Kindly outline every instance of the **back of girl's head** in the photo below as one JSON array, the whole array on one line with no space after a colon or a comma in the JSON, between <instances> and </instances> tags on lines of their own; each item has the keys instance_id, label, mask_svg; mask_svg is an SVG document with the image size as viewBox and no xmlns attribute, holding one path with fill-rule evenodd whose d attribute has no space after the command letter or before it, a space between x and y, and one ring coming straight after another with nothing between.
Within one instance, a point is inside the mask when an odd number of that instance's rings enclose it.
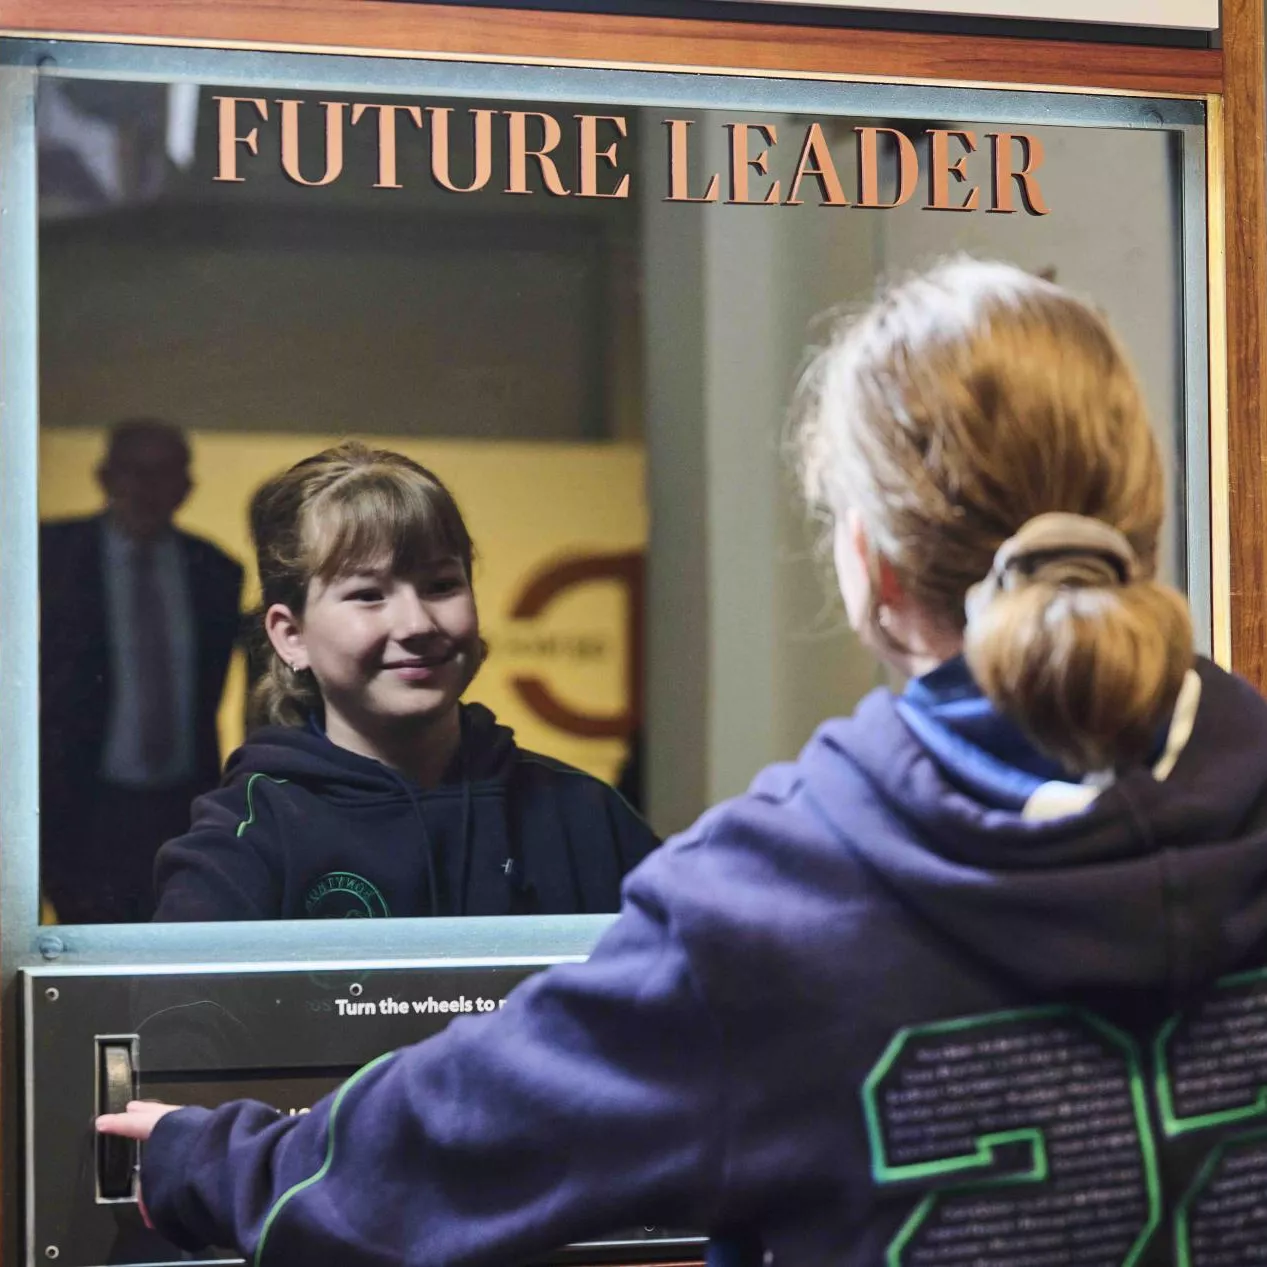
<instances>
[{"instance_id":1,"label":"back of girl's head","mask_svg":"<svg viewBox=\"0 0 1267 1267\"><path fill-rule=\"evenodd\" d=\"M312 580L325 583L363 568L410 576L441 560L457 558L470 580L474 550L466 525L450 492L435 474L402 454L348 441L306 458L263 484L251 499L249 517L262 593L262 611L279 602L301 617ZM320 698L310 674L293 674L267 644L268 669L256 687L252 710L255 719L296 726L320 708Z\"/></svg>"},{"instance_id":2,"label":"back of girl's head","mask_svg":"<svg viewBox=\"0 0 1267 1267\"><path fill-rule=\"evenodd\" d=\"M1045 750L1075 773L1118 767L1143 757L1172 706L1194 655L1187 607L1177 593L1155 581L1165 496L1161 460L1138 383L1119 344L1099 312L1060 288L1009 265L953 260L894 287L863 315L839 329L806 376L809 404L799 436L803 479L808 497L835 517L852 507L861 519L872 553L873 604L880 558L887 563L903 592L938 629L963 636L968 663L981 688ZM999 549L1035 517L1055 512L1085 516L1121 533L1123 554L1095 542L1028 553L1014 544L995 565ZM968 590L989 576L991 580L964 613ZM1083 567L1089 554L1112 566Z\"/></svg>"}]
</instances>

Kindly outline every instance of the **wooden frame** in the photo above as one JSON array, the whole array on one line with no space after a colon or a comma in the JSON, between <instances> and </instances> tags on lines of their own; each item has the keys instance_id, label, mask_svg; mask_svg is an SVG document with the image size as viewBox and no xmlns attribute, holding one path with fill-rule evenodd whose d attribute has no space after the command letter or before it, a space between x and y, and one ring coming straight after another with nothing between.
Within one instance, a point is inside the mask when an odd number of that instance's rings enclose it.
<instances>
[{"instance_id":1,"label":"wooden frame","mask_svg":"<svg viewBox=\"0 0 1267 1267\"><path fill-rule=\"evenodd\" d=\"M408 3L397 0L360 0L351 6L330 0L136 0L107 3L97 0L0 0L0 35L63 35L67 37L298 50L601 65L607 67L649 66L791 74L827 74L866 79L1061 86L1083 90L1203 94L1222 90L1223 53L1215 50L923 34L806 26L567 13Z\"/></svg>"},{"instance_id":2,"label":"wooden frame","mask_svg":"<svg viewBox=\"0 0 1267 1267\"><path fill-rule=\"evenodd\" d=\"M1210 106L1211 231L1210 235L1211 487L1215 646L1217 656L1267 691L1267 386L1267 130L1264 126L1264 0L1223 0L1224 49L1208 50L847 30L806 26L571 14L367 0L87 0L0 0L0 35L69 37L110 41L570 64L864 79L1206 96Z\"/></svg>"},{"instance_id":3,"label":"wooden frame","mask_svg":"<svg viewBox=\"0 0 1267 1267\"><path fill-rule=\"evenodd\" d=\"M1222 572L1228 579L1228 653L1231 665L1262 690L1267 690L1267 424L1264 377L1267 373L1267 300L1264 255L1267 250L1267 138L1264 127L1264 12L1262 0L1225 0L1223 9L1225 60L1222 143L1225 206L1227 394L1226 484L1219 482L1218 450L1212 455L1212 505L1215 515L1215 542L1220 538L1219 511L1226 515L1227 565L1214 555L1215 578Z\"/></svg>"}]
</instances>

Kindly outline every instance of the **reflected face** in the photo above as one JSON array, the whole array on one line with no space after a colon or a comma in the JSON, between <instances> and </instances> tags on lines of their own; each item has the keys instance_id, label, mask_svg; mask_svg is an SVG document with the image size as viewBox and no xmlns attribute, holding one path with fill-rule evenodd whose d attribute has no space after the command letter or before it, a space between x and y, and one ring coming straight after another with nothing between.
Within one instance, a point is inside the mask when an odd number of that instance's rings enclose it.
<instances>
[{"instance_id":1,"label":"reflected face","mask_svg":"<svg viewBox=\"0 0 1267 1267\"><path fill-rule=\"evenodd\" d=\"M405 577L370 568L325 583L315 579L310 584L303 616L277 648L296 669L311 669L319 685L327 712L327 728L339 722L366 736L403 722L432 722L450 714L474 676L482 657L476 601L460 559L437 560L417 575Z\"/></svg>"},{"instance_id":2,"label":"reflected face","mask_svg":"<svg viewBox=\"0 0 1267 1267\"><path fill-rule=\"evenodd\" d=\"M189 474L189 453L178 437L157 433L133 436L117 446L99 472L100 482L106 494L111 513L128 537L143 540L153 538L170 527L174 515L188 495L192 486Z\"/></svg>"}]
</instances>

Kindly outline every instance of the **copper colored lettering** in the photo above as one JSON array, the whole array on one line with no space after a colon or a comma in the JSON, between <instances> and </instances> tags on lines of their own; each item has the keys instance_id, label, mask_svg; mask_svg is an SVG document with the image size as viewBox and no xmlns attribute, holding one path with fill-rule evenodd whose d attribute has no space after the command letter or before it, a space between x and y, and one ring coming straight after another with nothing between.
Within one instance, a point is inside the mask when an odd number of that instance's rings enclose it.
<instances>
[{"instance_id":1,"label":"copper colored lettering","mask_svg":"<svg viewBox=\"0 0 1267 1267\"><path fill-rule=\"evenodd\" d=\"M815 178L819 184L821 205L830 206L849 206L845 195L827 142L819 122L813 122L807 130L785 206L801 205L799 194L802 181L807 175Z\"/></svg>"},{"instance_id":2,"label":"copper colored lettering","mask_svg":"<svg viewBox=\"0 0 1267 1267\"><path fill-rule=\"evenodd\" d=\"M347 109L347 102L322 102L326 115L326 139L325 168L323 176L317 180L306 180L300 171L299 154L299 108L305 102L292 99L278 99L281 110L282 132L281 158L283 171L290 180L303 186L316 187L328 185L337 179L342 171L344 159L343 142L344 113Z\"/></svg>"},{"instance_id":3,"label":"copper colored lettering","mask_svg":"<svg viewBox=\"0 0 1267 1267\"><path fill-rule=\"evenodd\" d=\"M949 142L952 137L958 138L969 155L978 148L975 133L964 131L932 129L928 133L930 140L930 200L925 209L960 211L974 211L978 209L980 198L979 186L972 186L963 204L951 204L948 179L952 174L959 183L966 183L969 179L966 170L967 154L962 155L952 164L949 159Z\"/></svg>"},{"instance_id":4,"label":"copper colored lettering","mask_svg":"<svg viewBox=\"0 0 1267 1267\"><path fill-rule=\"evenodd\" d=\"M1044 161L1044 148L1039 138L1031 134L1001 132L989 134L993 151L993 205L988 209L992 212L1014 213L1018 210L1013 201L1013 182L1019 187L1026 209L1032 215L1041 216L1051 213L1034 174ZM1012 142L1019 142L1023 148L1024 161L1020 171L1012 171Z\"/></svg>"},{"instance_id":5,"label":"copper colored lettering","mask_svg":"<svg viewBox=\"0 0 1267 1267\"><path fill-rule=\"evenodd\" d=\"M528 194L532 192L527 185L527 159L532 158L537 161L545 188L554 196L568 196L569 192L563 184L554 162L549 156L559 145L562 133L558 121L548 114L536 112L508 111L507 115L509 122L509 177L506 192L513 194ZM536 149L529 149L527 141L527 121L530 117L539 120L543 130L542 144Z\"/></svg>"},{"instance_id":6,"label":"copper colored lettering","mask_svg":"<svg viewBox=\"0 0 1267 1267\"><path fill-rule=\"evenodd\" d=\"M755 201L749 197L749 169L767 176L769 165L769 151L765 148L753 157L749 150L749 131L756 131L768 145L777 145L777 130L774 125L734 123L726 125L731 134L730 197L727 202L731 205L777 205L780 195L780 184L776 179L763 199Z\"/></svg>"},{"instance_id":7,"label":"copper colored lettering","mask_svg":"<svg viewBox=\"0 0 1267 1267\"><path fill-rule=\"evenodd\" d=\"M218 170L215 181L242 182L245 178L237 175L237 145L244 144L252 155L258 155L258 128L252 127L243 137L236 134L236 108L239 103L252 105L264 121L268 120L268 105L266 99L219 96L213 99L219 103L218 124Z\"/></svg>"},{"instance_id":8,"label":"copper colored lettering","mask_svg":"<svg viewBox=\"0 0 1267 1267\"><path fill-rule=\"evenodd\" d=\"M912 141L903 133L894 128L869 126L856 128L859 138L858 158L860 191L859 206L876 209L890 209L904 204L912 197L918 184L919 168L918 154ZM898 161L898 176L896 198L891 202L881 202L879 196L880 180L878 139L881 134L891 135L896 141Z\"/></svg>"},{"instance_id":9,"label":"copper colored lettering","mask_svg":"<svg viewBox=\"0 0 1267 1267\"><path fill-rule=\"evenodd\" d=\"M433 177L437 184L451 192L468 193L483 189L490 179L492 168L492 119L495 112L487 109L473 109L469 112L474 116L474 163L471 183L465 187L456 185L452 180L450 164L450 140L449 117L453 110L448 107L428 107L431 118L431 164Z\"/></svg>"},{"instance_id":10,"label":"copper colored lettering","mask_svg":"<svg viewBox=\"0 0 1267 1267\"><path fill-rule=\"evenodd\" d=\"M416 106L403 106L391 104L366 104L358 103L352 106L351 123L354 127L366 110L378 110L378 177L374 188L402 188L397 178L397 131L396 120L398 112L403 111L412 119L416 127L421 128L423 123L421 108Z\"/></svg>"},{"instance_id":11,"label":"copper colored lettering","mask_svg":"<svg viewBox=\"0 0 1267 1267\"><path fill-rule=\"evenodd\" d=\"M576 115L579 125L579 159L580 181L579 196L598 198L628 198L630 179L628 174L623 175L613 192L599 192L598 185L597 162L600 157L613 168L617 167L617 141L613 141L607 148L601 151L597 149L597 125L600 121L613 124L622 138L627 136L627 126L624 117Z\"/></svg>"},{"instance_id":12,"label":"copper colored lettering","mask_svg":"<svg viewBox=\"0 0 1267 1267\"><path fill-rule=\"evenodd\" d=\"M711 176L703 196L694 197L689 194L689 129L694 121L686 119L665 119L664 124L669 129L670 149L669 182L669 194L665 201L706 203L717 201L719 196L719 175L715 173Z\"/></svg>"}]
</instances>

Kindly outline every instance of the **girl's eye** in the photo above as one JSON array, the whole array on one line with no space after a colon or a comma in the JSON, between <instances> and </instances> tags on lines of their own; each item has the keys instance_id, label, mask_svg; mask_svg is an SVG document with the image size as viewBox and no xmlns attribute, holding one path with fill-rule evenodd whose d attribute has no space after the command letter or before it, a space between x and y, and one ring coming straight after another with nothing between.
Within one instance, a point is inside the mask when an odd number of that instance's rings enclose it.
<instances>
[{"instance_id":1,"label":"girl's eye","mask_svg":"<svg viewBox=\"0 0 1267 1267\"><path fill-rule=\"evenodd\" d=\"M360 602L372 602L381 601L383 596L381 589L366 587L349 592L345 597L347 601Z\"/></svg>"},{"instance_id":2,"label":"girl's eye","mask_svg":"<svg viewBox=\"0 0 1267 1267\"><path fill-rule=\"evenodd\" d=\"M444 596L458 591L464 587L464 581L456 577L449 577L445 578L435 578L427 586L427 592L437 596Z\"/></svg>"}]
</instances>

